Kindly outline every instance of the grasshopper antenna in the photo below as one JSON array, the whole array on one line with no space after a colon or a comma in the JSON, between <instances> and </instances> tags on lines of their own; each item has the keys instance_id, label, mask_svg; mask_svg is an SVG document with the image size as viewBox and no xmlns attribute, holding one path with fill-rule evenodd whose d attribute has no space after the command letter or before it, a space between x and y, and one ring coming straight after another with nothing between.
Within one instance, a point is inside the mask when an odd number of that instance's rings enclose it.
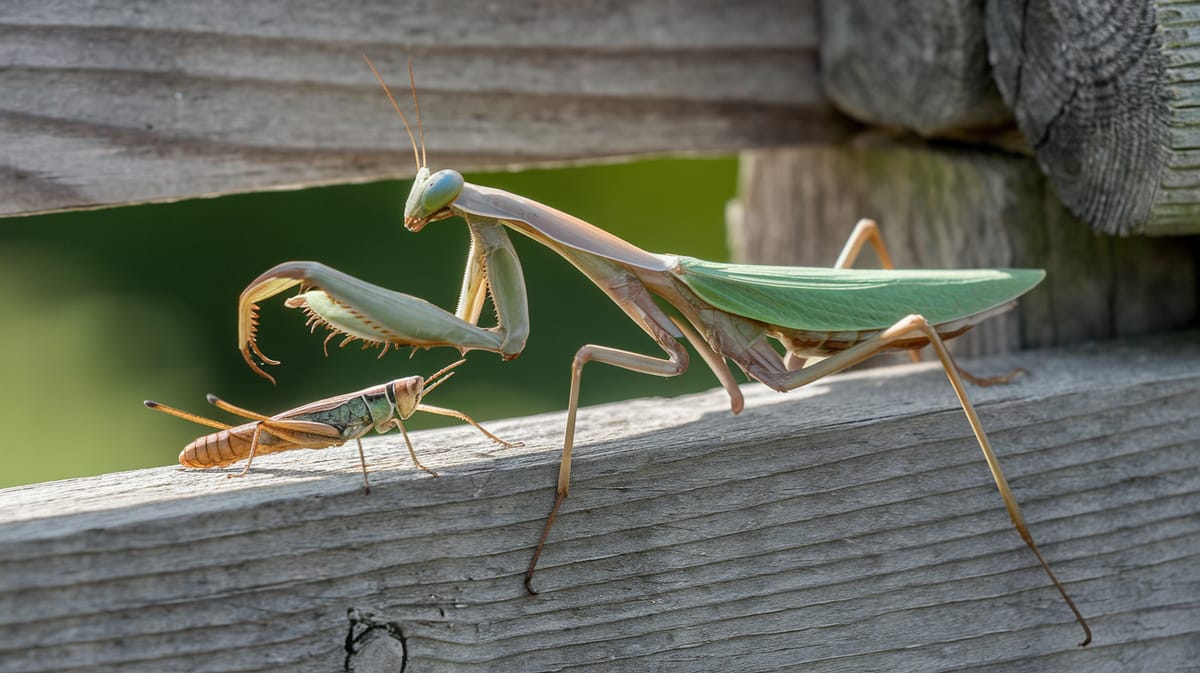
<instances>
[{"instance_id":1,"label":"grasshopper antenna","mask_svg":"<svg viewBox=\"0 0 1200 673\"><path fill-rule=\"evenodd\" d=\"M406 117L395 100L389 88L367 55L364 52L363 56L364 60L385 92L386 95L391 104L400 117L410 138L418 171L423 167L423 163L424 143L422 134L421 151L419 155L418 151L417 142ZM412 74L411 60L409 64L410 78ZM415 88L414 90L414 102L415 100Z\"/></svg>"},{"instance_id":2,"label":"grasshopper antenna","mask_svg":"<svg viewBox=\"0 0 1200 673\"><path fill-rule=\"evenodd\" d=\"M466 359L464 358L441 369L430 376L426 380L426 384L421 395L426 395L446 381L455 373L450 371L465 363Z\"/></svg>"}]
</instances>

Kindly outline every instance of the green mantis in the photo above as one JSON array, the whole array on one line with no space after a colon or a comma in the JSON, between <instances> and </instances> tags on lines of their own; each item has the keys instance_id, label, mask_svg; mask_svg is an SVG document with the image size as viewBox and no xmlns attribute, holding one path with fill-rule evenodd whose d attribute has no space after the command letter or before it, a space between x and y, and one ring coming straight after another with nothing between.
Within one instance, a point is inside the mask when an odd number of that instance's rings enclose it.
<instances>
[{"instance_id":1,"label":"green mantis","mask_svg":"<svg viewBox=\"0 0 1200 673\"><path fill-rule=\"evenodd\" d=\"M875 223L864 220L858 224L833 268L781 267L723 264L681 256L650 253L566 213L511 193L467 183L456 170L430 172L405 117L389 91L387 96L409 130L418 172L405 206L404 226L417 233L430 223L456 216L465 220L472 239L459 301L454 315L415 297L370 284L316 262L287 262L270 269L250 283L239 300L239 348L252 369L270 378L259 363L276 364L257 347L257 303L298 284L303 291L285 302L346 338L393 346L451 346L461 351L488 350L510 359L520 354L530 333L523 272L506 230L516 231L554 250L606 293L664 352L661 357L596 345L583 345L573 358L562 457L555 499L524 580L529 593L540 554L568 492L581 376L590 361L663 377L681 374L689 366L688 341L727 391L734 414L742 410L743 398L726 361L732 361L749 376L780 392L795 389L886 351L931 348L945 372L970 425L1014 526L1085 631L1084 646L1092 639L1088 624L1037 548L966 391L963 378L987 384L960 371L943 344L983 320L1013 306L1016 299L1042 281L1044 271L1031 269L894 270ZM867 242L876 249L885 268L877 271L849 268ZM495 327L478 327L482 306L489 295L499 316Z\"/></svg>"},{"instance_id":2,"label":"green mantis","mask_svg":"<svg viewBox=\"0 0 1200 673\"><path fill-rule=\"evenodd\" d=\"M319 449L342 445L353 438L358 444L365 493L370 490L361 438L373 429L382 434L393 428L400 429L413 463L436 478L437 473L420 463L403 423L418 411L453 417L472 425L491 440L508 448L519 445L502 440L461 412L424 404L422 399L452 376L452 370L466 361L460 360L427 377L410 376L354 392L316 401L269 417L240 408L211 395L207 399L213 405L232 414L251 419L249 423L233 426L209 419L148 400L146 406L202 425L217 428L218 432L198 437L180 452L179 461L184 467L203 468L227 465L245 459L246 464L242 471L228 476L244 476L256 455L306 448Z\"/></svg>"}]
</instances>

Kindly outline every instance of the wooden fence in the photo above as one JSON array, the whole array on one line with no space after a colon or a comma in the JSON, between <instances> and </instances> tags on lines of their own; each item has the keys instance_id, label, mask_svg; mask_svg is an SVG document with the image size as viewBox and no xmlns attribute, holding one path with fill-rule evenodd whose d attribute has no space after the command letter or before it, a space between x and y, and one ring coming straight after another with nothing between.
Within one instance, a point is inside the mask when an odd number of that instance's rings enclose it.
<instances>
[{"instance_id":1,"label":"wooden fence","mask_svg":"<svg viewBox=\"0 0 1200 673\"><path fill-rule=\"evenodd\" d=\"M361 495L353 449L265 457L242 482L171 467L0 490L0 671L767 670L1182 670L1200 661L1200 462L1200 359L1195 238L1165 235L1198 232L1192 112L1196 2L872 2L394 3L371 0L340 10L326 3L260 0L250 3L16 2L1 13L0 214L12 215L411 175L410 147L359 56L367 52L401 89L408 57L416 64L432 164L462 168L598 160L642 154L743 150L741 196L730 208L731 243L744 261L827 265L857 217L878 218L901 266L1043 266L1046 286L955 344L976 371L1030 370L1013 385L971 391L1041 546L1097 631L1093 645L1077 649L1078 627L1011 528L943 375L928 363L843 374L784 396L746 385L747 411L733 418L719 393L594 407L582 411L574 487L543 558L538 597L525 596L519 579L552 498L563 416L555 414L499 422L492 429L527 446L497 451L467 428L413 436L439 480L412 469L393 438L367 442L375 489Z\"/></svg>"}]
</instances>

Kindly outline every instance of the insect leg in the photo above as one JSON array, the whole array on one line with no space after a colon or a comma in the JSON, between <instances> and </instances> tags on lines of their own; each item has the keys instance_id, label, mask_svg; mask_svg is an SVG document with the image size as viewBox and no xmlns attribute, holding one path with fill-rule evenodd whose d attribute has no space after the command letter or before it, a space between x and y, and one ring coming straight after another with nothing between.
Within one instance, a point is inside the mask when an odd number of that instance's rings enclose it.
<instances>
[{"instance_id":1,"label":"insect leg","mask_svg":"<svg viewBox=\"0 0 1200 673\"><path fill-rule=\"evenodd\" d=\"M417 467L435 477L439 476L437 472L424 466L417 458L413 445L402 422L397 418L393 418L390 424L399 429L407 446L411 459Z\"/></svg>"},{"instance_id":2,"label":"insect leg","mask_svg":"<svg viewBox=\"0 0 1200 673\"><path fill-rule=\"evenodd\" d=\"M846 242L833 267L837 269L849 268L853 265L865 244L869 242L876 252L881 264L884 269L895 269L894 265L885 245L877 223L873 220L867 219L860 219Z\"/></svg>"},{"instance_id":3,"label":"insect leg","mask_svg":"<svg viewBox=\"0 0 1200 673\"><path fill-rule=\"evenodd\" d=\"M670 335L660 331L664 338L658 333L651 334L668 355L666 359L634 353L619 349L588 344L578 350L573 360L567 422L555 501L544 527L533 556L525 575L524 583L528 593L536 595L531 583L539 559L560 507L567 496L570 482L572 452L581 378L584 365L592 360L632 371L665 377L674 376L686 371L689 360L688 352Z\"/></svg>"},{"instance_id":4,"label":"insect leg","mask_svg":"<svg viewBox=\"0 0 1200 673\"><path fill-rule=\"evenodd\" d=\"M147 407L156 410L202 425L215 428L219 430L228 430L234 426L184 411L150 400L146 400L143 404Z\"/></svg>"},{"instance_id":5,"label":"insect leg","mask_svg":"<svg viewBox=\"0 0 1200 673\"><path fill-rule=\"evenodd\" d=\"M493 441L507 448L517 448L525 445L521 442L514 443L503 440L486 429L470 417L464 413L456 410L438 407L421 403L417 406L416 410L455 418L471 425Z\"/></svg>"},{"instance_id":6,"label":"insect leg","mask_svg":"<svg viewBox=\"0 0 1200 673\"><path fill-rule=\"evenodd\" d=\"M246 465L240 473L226 475L227 477L241 477L246 475L250 467L256 452L261 434L262 430L262 422L255 424L255 430L252 438L251 445L248 455Z\"/></svg>"},{"instance_id":7,"label":"insect leg","mask_svg":"<svg viewBox=\"0 0 1200 673\"><path fill-rule=\"evenodd\" d=\"M253 420L263 421L270 420L270 417L236 406L223 400L212 394L208 394L206 398L209 403L218 408L232 414Z\"/></svg>"},{"instance_id":8,"label":"insect leg","mask_svg":"<svg viewBox=\"0 0 1200 673\"><path fill-rule=\"evenodd\" d=\"M360 456L360 462L362 467L364 486L364 495L369 494L370 490L367 467L365 460L365 455L361 441L361 438L356 438L358 449Z\"/></svg>"},{"instance_id":9,"label":"insect leg","mask_svg":"<svg viewBox=\"0 0 1200 673\"><path fill-rule=\"evenodd\" d=\"M1061 595L1084 631L1085 636L1080 646L1090 643L1092 636L1089 626L1062 584L1050 568L1035 543L1000 466L976 412L966 393L958 368L935 329L924 317L915 314L907 316L877 336L799 371L787 372L780 364L777 372L765 373L784 389L790 390L807 384L856 364L887 348L890 344L912 336L915 331L926 337L940 361L982 451L1015 529L1037 559L1041 566Z\"/></svg>"},{"instance_id":10,"label":"insect leg","mask_svg":"<svg viewBox=\"0 0 1200 673\"><path fill-rule=\"evenodd\" d=\"M882 237L878 224L872 219L860 219L850 235L834 265L836 269L849 268L853 265L865 244L869 242L875 250L884 269L895 269L894 265ZM1003 375L988 377L981 377L956 366L959 374L973 384L982 387L1008 383L1026 372L1019 368ZM920 349L912 349L908 351L913 362L921 362ZM793 370L800 367L788 366Z\"/></svg>"},{"instance_id":11,"label":"insect leg","mask_svg":"<svg viewBox=\"0 0 1200 673\"><path fill-rule=\"evenodd\" d=\"M849 268L853 265L865 244L869 242L875 251L883 268L890 270L895 268L890 255L883 240L882 235L876 222L870 219L860 219L847 240L833 267L837 269ZM913 362L921 362L921 357L919 349L910 349L908 353Z\"/></svg>"},{"instance_id":12,"label":"insect leg","mask_svg":"<svg viewBox=\"0 0 1200 673\"><path fill-rule=\"evenodd\" d=\"M261 443L261 438L264 433L279 439L286 443L284 447L272 446L265 448L267 453L300 448L322 448L341 445L346 441L337 428L323 423L300 420L267 418L256 423L246 464L240 473L226 475L242 477L247 473Z\"/></svg>"}]
</instances>

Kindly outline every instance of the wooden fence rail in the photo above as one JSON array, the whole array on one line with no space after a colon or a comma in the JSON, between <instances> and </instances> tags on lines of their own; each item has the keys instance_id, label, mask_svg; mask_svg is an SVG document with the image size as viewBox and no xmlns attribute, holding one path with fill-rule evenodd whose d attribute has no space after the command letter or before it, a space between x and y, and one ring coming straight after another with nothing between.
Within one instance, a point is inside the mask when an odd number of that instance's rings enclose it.
<instances>
[{"instance_id":1,"label":"wooden fence rail","mask_svg":"<svg viewBox=\"0 0 1200 673\"><path fill-rule=\"evenodd\" d=\"M657 153L723 151L837 139L853 128L846 117L930 136L982 139L1035 154L1065 204L1096 230L1117 233L1200 232L1193 112L1200 100L1194 73L1200 4L1194 0L991 2L972 0L878 3L867 0L753 0L746 2L652 0L624 3L558 3L540 0L511 4L367 1L337 12L317 1L207 2L203 8L144 0L105 5L75 0L9 2L0 18L3 99L0 103L0 216L409 175L408 142L358 58L368 52L402 90L406 58L415 61L434 163L464 169Z\"/></svg>"},{"instance_id":2,"label":"wooden fence rail","mask_svg":"<svg viewBox=\"0 0 1200 673\"><path fill-rule=\"evenodd\" d=\"M414 62L430 158L436 167L474 168L685 151L731 152L743 147L829 138L852 127L819 94L814 3L755 0L730 9L722 2L645 2L621 8L604 4L536 2L507 5L367 2L354 11L333 10L326 2L208 2L201 13L186 5L134 2L106 7L77 2L38 2L0 16L9 63L0 70L0 145L9 157L0 164L0 215L406 176L415 172L408 138L360 56L368 53L405 100L408 58Z\"/></svg>"},{"instance_id":3,"label":"wooden fence rail","mask_svg":"<svg viewBox=\"0 0 1200 673\"><path fill-rule=\"evenodd\" d=\"M844 670L1116 670L1136 656L1139 670L1180 670L1199 653L1200 469L1195 461L1200 385L1200 346L1195 333L1173 337L971 362L981 372L1026 365L1032 372L1013 385L971 390L1036 537L1097 631L1094 645L1078 649L1079 629L1011 526L942 372L931 362L843 375L787 395L747 386L747 410L733 418L720 391L669 400L639 400L584 409L574 486L535 579L541 595L526 596L520 579L552 496L562 414L497 422L494 431L527 442L524 449L497 450L467 427L418 433L413 438L438 480L413 469L395 436L367 442L375 488L363 496L354 448L266 456L243 481L227 480L222 472L167 467L0 490L0 671L330 671L342 668L351 609L404 635L404 648L382 630L361 657L407 652L407 671Z\"/></svg>"},{"instance_id":4,"label":"wooden fence rail","mask_svg":"<svg viewBox=\"0 0 1200 673\"><path fill-rule=\"evenodd\" d=\"M1012 386L972 391L1039 542L1097 630L1094 645L1077 649L1078 628L1013 531L942 374L925 364L838 376L782 397L751 385L744 414L732 418L720 393L584 409L574 486L536 578L542 594L526 597L519 580L550 503L564 419L548 415L495 423L497 434L527 442L523 450L495 450L469 429L423 432L413 438L441 479L412 470L393 437L367 443L375 490L362 496L353 448L263 457L243 481L169 467L0 490L0 671L659 670L1179 670L1200 661L1200 464L1200 346L1195 332L1169 332L1197 323L1197 244L1194 238L1116 240L1093 232L1172 234L1200 231L1194 170L1196 1L1130 0L1107 14L1083 2L801 2L397 3L367 0L350 13L313 0L187 3L18 0L0 10L0 216L411 175L409 143L359 56L369 52L400 93L408 57L414 60L432 165L464 168L762 148L743 154L741 199L730 207L733 246L744 261L826 264L856 218L877 217L904 266L1043 266L1050 279L1012 315L984 326L962 352L982 354L1160 331L1157 337L995 357L970 364L977 371L1031 370Z\"/></svg>"}]
</instances>

